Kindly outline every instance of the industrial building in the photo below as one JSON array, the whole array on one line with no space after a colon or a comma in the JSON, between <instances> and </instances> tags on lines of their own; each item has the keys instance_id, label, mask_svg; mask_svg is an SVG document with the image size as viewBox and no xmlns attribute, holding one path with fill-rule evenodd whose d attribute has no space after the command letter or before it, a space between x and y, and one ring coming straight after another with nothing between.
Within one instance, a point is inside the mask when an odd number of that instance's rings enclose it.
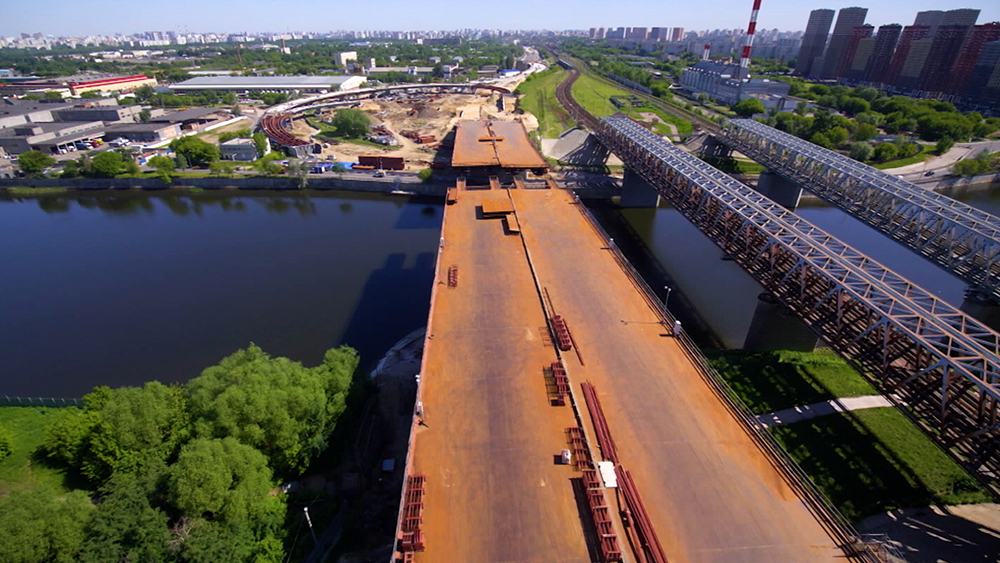
<instances>
[{"instance_id":1,"label":"industrial building","mask_svg":"<svg viewBox=\"0 0 1000 563\"><path fill-rule=\"evenodd\" d=\"M202 76L168 86L175 93L215 91L243 93L281 92L320 93L358 89L366 80L364 76L261 76L257 77L237 76Z\"/></svg>"},{"instance_id":2,"label":"industrial building","mask_svg":"<svg viewBox=\"0 0 1000 563\"><path fill-rule=\"evenodd\" d=\"M738 64L720 64L703 60L688 68L681 76L681 85L695 99L701 92L722 103L731 105L750 97L759 98L767 109L776 108L783 110L790 86L787 82L773 81L759 78L737 79L740 68Z\"/></svg>"},{"instance_id":3,"label":"industrial building","mask_svg":"<svg viewBox=\"0 0 1000 563\"><path fill-rule=\"evenodd\" d=\"M85 74L59 78L22 81L15 84L0 85L0 97L11 96L18 96L49 91L55 91L71 96L78 96L84 93L91 92L109 93L114 92L124 93L131 92L142 86L156 86L156 79L142 75L135 75L127 76L106 74L98 75Z\"/></svg>"},{"instance_id":4,"label":"industrial building","mask_svg":"<svg viewBox=\"0 0 1000 563\"><path fill-rule=\"evenodd\" d=\"M111 125L105 127L105 134L110 138L125 138L132 142L146 144L156 143L181 136L181 129L179 124L173 123L158 123L150 122L148 123L120 124Z\"/></svg>"},{"instance_id":5,"label":"industrial building","mask_svg":"<svg viewBox=\"0 0 1000 563\"><path fill-rule=\"evenodd\" d=\"M225 160L244 161L253 161L260 157L253 139L249 138L235 138L220 144L220 149L221 159Z\"/></svg>"},{"instance_id":6,"label":"industrial building","mask_svg":"<svg viewBox=\"0 0 1000 563\"><path fill-rule=\"evenodd\" d=\"M118 106L115 99L96 98L76 101L52 100L28 100L0 99L0 146L9 154L19 154L32 149L54 154L67 149L77 142L100 138L104 135L106 122L131 121L141 109L137 106Z\"/></svg>"}]
</instances>

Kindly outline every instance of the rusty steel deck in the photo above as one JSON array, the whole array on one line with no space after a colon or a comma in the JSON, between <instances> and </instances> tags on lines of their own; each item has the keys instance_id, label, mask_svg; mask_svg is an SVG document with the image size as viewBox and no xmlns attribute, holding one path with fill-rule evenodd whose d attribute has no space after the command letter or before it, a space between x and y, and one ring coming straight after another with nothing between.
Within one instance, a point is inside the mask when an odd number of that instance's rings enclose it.
<instances>
[{"instance_id":1,"label":"rusty steel deck","mask_svg":"<svg viewBox=\"0 0 1000 563\"><path fill-rule=\"evenodd\" d=\"M516 169L533 169L548 168L548 163L539 153L531 142L522 123L515 121L467 121L458 123L452 162L453 168L498 167Z\"/></svg>"},{"instance_id":2,"label":"rusty steel deck","mask_svg":"<svg viewBox=\"0 0 1000 563\"><path fill-rule=\"evenodd\" d=\"M446 210L443 230L444 246L438 262L435 293L420 392L426 426L416 426L411 474L425 474L422 529L427 547L413 558L418 562L552 562L583 563L593 561L572 479L581 477L574 467L554 463L563 448L569 447L566 429L575 425L571 407L551 405L543 370L557 359L546 332L546 321L519 235L509 233L502 218L484 218L477 211L488 199L509 198L505 190L467 190Z\"/></svg>"}]
</instances>

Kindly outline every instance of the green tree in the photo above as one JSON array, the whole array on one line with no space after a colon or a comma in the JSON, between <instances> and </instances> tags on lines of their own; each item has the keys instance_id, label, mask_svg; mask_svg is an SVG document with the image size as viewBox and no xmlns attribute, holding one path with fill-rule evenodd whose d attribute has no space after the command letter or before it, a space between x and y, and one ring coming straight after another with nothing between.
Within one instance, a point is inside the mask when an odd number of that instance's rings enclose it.
<instances>
[{"instance_id":1,"label":"green tree","mask_svg":"<svg viewBox=\"0 0 1000 563\"><path fill-rule=\"evenodd\" d=\"M193 136L189 136L173 140L170 144L170 148L175 151L178 155L183 155L190 164L194 166L207 166L208 164L219 160L220 154L218 146L204 141Z\"/></svg>"},{"instance_id":2,"label":"green tree","mask_svg":"<svg viewBox=\"0 0 1000 563\"><path fill-rule=\"evenodd\" d=\"M832 148L835 146L830 140L824 133L815 133L810 137L809 141L812 143L825 148Z\"/></svg>"},{"instance_id":3,"label":"green tree","mask_svg":"<svg viewBox=\"0 0 1000 563\"><path fill-rule=\"evenodd\" d=\"M422 181L426 183L426 182L430 182L433 175L433 170L430 168L424 168L417 173L418 178Z\"/></svg>"},{"instance_id":4,"label":"green tree","mask_svg":"<svg viewBox=\"0 0 1000 563\"><path fill-rule=\"evenodd\" d=\"M759 99L750 97L752 98L747 98L732 106L734 112L741 117L748 118L754 115L765 111L763 104Z\"/></svg>"},{"instance_id":5,"label":"green tree","mask_svg":"<svg viewBox=\"0 0 1000 563\"><path fill-rule=\"evenodd\" d=\"M242 109L240 105L237 104L232 106L231 110L231 114L234 116L242 116Z\"/></svg>"},{"instance_id":6,"label":"green tree","mask_svg":"<svg viewBox=\"0 0 1000 563\"><path fill-rule=\"evenodd\" d=\"M268 140L266 136L263 132L258 132L253 134L252 138L256 147L258 155L263 156L268 152L269 144Z\"/></svg>"},{"instance_id":7,"label":"green tree","mask_svg":"<svg viewBox=\"0 0 1000 563\"><path fill-rule=\"evenodd\" d=\"M18 165L23 172L34 175L39 173L46 168L56 163L54 158L40 151L35 150L31 150L20 154L18 161Z\"/></svg>"},{"instance_id":8,"label":"green tree","mask_svg":"<svg viewBox=\"0 0 1000 563\"><path fill-rule=\"evenodd\" d=\"M175 153L176 157L177 168L181 169L185 169L189 168L189 164L187 159L184 155L179 153Z\"/></svg>"},{"instance_id":9,"label":"green tree","mask_svg":"<svg viewBox=\"0 0 1000 563\"><path fill-rule=\"evenodd\" d=\"M369 132L370 122L369 118L363 111L356 109L340 109L336 114L331 121L332 125L336 128L337 135L346 138L362 138Z\"/></svg>"},{"instance_id":10,"label":"green tree","mask_svg":"<svg viewBox=\"0 0 1000 563\"><path fill-rule=\"evenodd\" d=\"M861 162L865 162L871 159L874 150L868 143L859 141L851 144L850 157Z\"/></svg>"},{"instance_id":11,"label":"green tree","mask_svg":"<svg viewBox=\"0 0 1000 563\"><path fill-rule=\"evenodd\" d=\"M869 102L861 98L853 97L848 97L839 103L839 109L852 116L866 112L871 108Z\"/></svg>"},{"instance_id":12,"label":"green tree","mask_svg":"<svg viewBox=\"0 0 1000 563\"><path fill-rule=\"evenodd\" d=\"M151 118L151 114L150 110L143 108L138 114L138 118L141 123L148 123Z\"/></svg>"},{"instance_id":13,"label":"green tree","mask_svg":"<svg viewBox=\"0 0 1000 563\"><path fill-rule=\"evenodd\" d=\"M152 86L148 85L143 85L138 88L134 91L135 99L139 102L147 102L151 100L155 93L155 91Z\"/></svg>"},{"instance_id":14,"label":"green tree","mask_svg":"<svg viewBox=\"0 0 1000 563\"><path fill-rule=\"evenodd\" d=\"M854 139L861 142L870 140L878 135L878 129L873 125L866 123L859 123L856 128L854 134Z\"/></svg>"},{"instance_id":15,"label":"green tree","mask_svg":"<svg viewBox=\"0 0 1000 563\"><path fill-rule=\"evenodd\" d=\"M107 151L99 154L92 159L90 168L93 176L105 178L112 178L123 172L125 162L121 154L116 151Z\"/></svg>"},{"instance_id":16,"label":"green tree","mask_svg":"<svg viewBox=\"0 0 1000 563\"><path fill-rule=\"evenodd\" d=\"M271 471L267 464L267 458L255 448L241 443L234 438L229 437L221 439L194 439L181 448L177 461L170 467L169 486L171 503L188 515L233 523L240 523L256 520L269 512L276 497L271 496Z\"/></svg>"},{"instance_id":17,"label":"green tree","mask_svg":"<svg viewBox=\"0 0 1000 563\"><path fill-rule=\"evenodd\" d=\"M168 157L159 155L153 157L148 160L147 165L155 169L162 180L167 183L171 182L172 174L175 169L175 165L174 160Z\"/></svg>"},{"instance_id":18,"label":"green tree","mask_svg":"<svg viewBox=\"0 0 1000 563\"><path fill-rule=\"evenodd\" d=\"M237 165L234 162L220 161L209 163L209 171L213 174L228 176L234 173Z\"/></svg>"},{"instance_id":19,"label":"green tree","mask_svg":"<svg viewBox=\"0 0 1000 563\"><path fill-rule=\"evenodd\" d=\"M66 161L63 166L63 170L60 176L62 178L77 178L81 176L81 175L77 161Z\"/></svg>"},{"instance_id":20,"label":"green tree","mask_svg":"<svg viewBox=\"0 0 1000 563\"><path fill-rule=\"evenodd\" d=\"M270 466L281 475L302 471L311 457L325 448L327 437L344 409L351 376L357 365L357 354L347 347L327 351L323 364L312 370L286 358L272 358L254 344L222 360L219 365L208 368L188 384L191 408L196 434L200 437L233 437L245 444L258 448L268 457Z\"/></svg>"},{"instance_id":21,"label":"green tree","mask_svg":"<svg viewBox=\"0 0 1000 563\"><path fill-rule=\"evenodd\" d=\"M19 488L0 500L0 561L7 563L68 563L77 561L80 550L85 538L85 525L94 511L91 502L84 491L75 491L56 499L51 493L40 490Z\"/></svg>"},{"instance_id":22,"label":"green tree","mask_svg":"<svg viewBox=\"0 0 1000 563\"><path fill-rule=\"evenodd\" d=\"M57 100L61 100L63 97L61 93L57 91L47 91L45 94L45 99Z\"/></svg>"},{"instance_id":23,"label":"green tree","mask_svg":"<svg viewBox=\"0 0 1000 563\"><path fill-rule=\"evenodd\" d=\"M99 411L85 409L75 411L72 416L62 417L52 423L47 427L41 449L48 457L75 469L79 469L88 450L90 437L99 419Z\"/></svg>"},{"instance_id":24,"label":"green tree","mask_svg":"<svg viewBox=\"0 0 1000 563\"><path fill-rule=\"evenodd\" d=\"M13 438L11 434L4 426L0 425L0 462L14 451L13 442Z\"/></svg>"},{"instance_id":25,"label":"green tree","mask_svg":"<svg viewBox=\"0 0 1000 563\"><path fill-rule=\"evenodd\" d=\"M878 162L885 162L896 158L899 153L897 146L891 143L881 143L874 148L873 159Z\"/></svg>"},{"instance_id":26,"label":"green tree","mask_svg":"<svg viewBox=\"0 0 1000 563\"><path fill-rule=\"evenodd\" d=\"M167 559L167 545L170 539L170 534L167 526L168 518L162 511L151 506L146 489L135 475L121 474L114 477L104 489L105 496L86 528L87 535L79 561L86 563L104 563L112 561L143 562L157 562Z\"/></svg>"},{"instance_id":27,"label":"green tree","mask_svg":"<svg viewBox=\"0 0 1000 563\"><path fill-rule=\"evenodd\" d=\"M953 139L949 137L942 137L936 144L935 151L937 155L942 155L948 151L953 147L955 143Z\"/></svg>"}]
</instances>

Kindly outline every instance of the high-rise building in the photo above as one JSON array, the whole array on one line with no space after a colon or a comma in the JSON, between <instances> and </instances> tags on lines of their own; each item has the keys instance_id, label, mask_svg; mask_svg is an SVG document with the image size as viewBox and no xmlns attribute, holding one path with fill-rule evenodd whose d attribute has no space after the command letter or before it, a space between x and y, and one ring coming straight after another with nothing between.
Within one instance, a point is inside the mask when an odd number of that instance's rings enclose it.
<instances>
[{"instance_id":1,"label":"high-rise building","mask_svg":"<svg viewBox=\"0 0 1000 563\"><path fill-rule=\"evenodd\" d=\"M957 59L952 68L951 75L947 83L947 93L960 94L964 92L966 83L971 76L980 59L986 45L992 42L1000 41L1000 23L993 22L988 24L975 26L972 27Z\"/></svg>"},{"instance_id":2,"label":"high-rise building","mask_svg":"<svg viewBox=\"0 0 1000 563\"><path fill-rule=\"evenodd\" d=\"M821 56L825 48L828 34L835 14L834 10L826 9L818 9L811 12L796 61L796 72L805 76L813 74L813 65L816 58Z\"/></svg>"},{"instance_id":3,"label":"high-rise building","mask_svg":"<svg viewBox=\"0 0 1000 563\"><path fill-rule=\"evenodd\" d=\"M942 24L938 28L933 38L933 42L921 73L917 88L922 91L940 93L948 91L949 77L971 27L970 25L948 25Z\"/></svg>"},{"instance_id":4,"label":"high-rise building","mask_svg":"<svg viewBox=\"0 0 1000 563\"><path fill-rule=\"evenodd\" d=\"M902 67L898 78L893 84L904 91L917 89L920 81L921 73L930 52L934 40L929 38L915 40L910 43L908 52Z\"/></svg>"},{"instance_id":5,"label":"high-rise building","mask_svg":"<svg viewBox=\"0 0 1000 563\"><path fill-rule=\"evenodd\" d=\"M648 35L646 27L633 27L629 32L626 38L634 40L646 40Z\"/></svg>"},{"instance_id":6,"label":"high-rise building","mask_svg":"<svg viewBox=\"0 0 1000 563\"><path fill-rule=\"evenodd\" d=\"M847 80L854 82L859 82L863 80L865 75L865 70L869 62L876 40L874 37L863 37L858 41L851 64L844 75Z\"/></svg>"},{"instance_id":7,"label":"high-rise building","mask_svg":"<svg viewBox=\"0 0 1000 563\"><path fill-rule=\"evenodd\" d=\"M597 37L597 28L590 28L589 33L589 38L592 39L596 39Z\"/></svg>"},{"instance_id":8,"label":"high-rise building","mask_svg":"<svg viewBox=\"0 0 1000 563\"><path fill-rule=\"evenodd\" d=\"M846 77L849 71L854 65L854 61L861 39L872 38L874 27L868 24L854 27L852 33L845 45L843 53L840 57L834 70L834 78ZM862 70L867 62L867 56L862 64Z\"/></svg>"},{"instance_id":9,"label":"high-rise building","mask_svg":"<svg viewBox=\"0 0 1000 563\"><path fill-rule=\"evenodd\" d=\"M944 11L938 10L932 10L928 11L918 12L914 21L914 26L929 27L928 37L932 37L936 31L937 27L941 25L944 17Z\"/></svg>"},{"instance_id":10,"label":"high-rise building","mask_svg":"<svg viewBox=\"0 0 1000 563\"><path fill-rule=\"evenodd\" d=\"M976 24L980 11L977 9L957 9L944 12L942 21L940 25L963 25L972 26Z\"/></svg>"},{"instance_id":11,"label":"high-rise building","mask_svg":"<svg viewBox=\"0 0 1000 563\"><path fill-rule=\"evenodd\" d=\"M902 26L898 24L881 25L874 40L871 52L862 77L863 81L873 84L882 84L897 44L902 32Z\"/></svg>"},{"instance_id":12,"label":"high-rise building","mask_svg":"<svg viewBox=\"0 0 1000 563\"><path fill-rule=\"evenodd\" d=\"M847 46L851 41L855 28L864 25L868 8L854 7L840 9L830 41L824 54L824 61L822 70L819 75L822 79L838 78L838 71L844 68L843 60Z\"/></svg>"},{"instance_id":13,"label":"high-rise building","mask_svg":"<svg viewBox=\"0 0 1000 563\"><path fill-rule=\"evenodd\" d=\"M674 42L678 42L684 40L684 33L685 29L682 27L674 27L676 28L671 28L670 33L670 41Z\"/></svg>"},{"instance_id":14,"label":"high-rise building","mask_svg":"<svg viewBox=\"0 0 1000 563\"><path fill-rule=\"evenodd\" d=\"M1000 107L1000 40L985 44L979 59L965 87L965 97L975 103ZM990 83L997 85L991 89Z\"/></svg>"},{"instance_id":15,"label":"high-rise building","mask_svg":"<svg viewBox=\"0 0 1000 563\"><path fill-rule=\"evenodd\" d=\"M888 68L882 78L882 83L889 85L897 85L902 73L902 70L908 58L911 48L912 42L927 38L930 34L931 26L920 26L914 25L903 28L900 38Z\"/></svg>"},{"instance_id":16,"label":"high-rise building","mask_svg":"<svg viewBox=\"0 0 1000 563\"><path fill-rule=\"evenodd\" d=\"M658 42L665 41L669 41L669 28L663 27L652 27L647 38Z\"/></svg>"}]
</instances>

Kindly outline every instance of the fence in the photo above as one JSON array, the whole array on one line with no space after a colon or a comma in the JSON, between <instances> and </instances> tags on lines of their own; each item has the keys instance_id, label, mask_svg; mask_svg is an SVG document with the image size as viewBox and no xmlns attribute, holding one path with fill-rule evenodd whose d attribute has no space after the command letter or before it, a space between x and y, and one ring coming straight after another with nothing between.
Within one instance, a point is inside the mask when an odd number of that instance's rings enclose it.
<instances>
[{"instance_id":1,"label":"fence","mask_svg":"<svg viewBox=\"0 0 1000 563\"><path fill-rule=\"evenodd\" d=\"M16 406L25 407L83 407L83 400L78 398L46 398L20 397L0 396L0 407Z\"/></svg>"}]
</instances>

